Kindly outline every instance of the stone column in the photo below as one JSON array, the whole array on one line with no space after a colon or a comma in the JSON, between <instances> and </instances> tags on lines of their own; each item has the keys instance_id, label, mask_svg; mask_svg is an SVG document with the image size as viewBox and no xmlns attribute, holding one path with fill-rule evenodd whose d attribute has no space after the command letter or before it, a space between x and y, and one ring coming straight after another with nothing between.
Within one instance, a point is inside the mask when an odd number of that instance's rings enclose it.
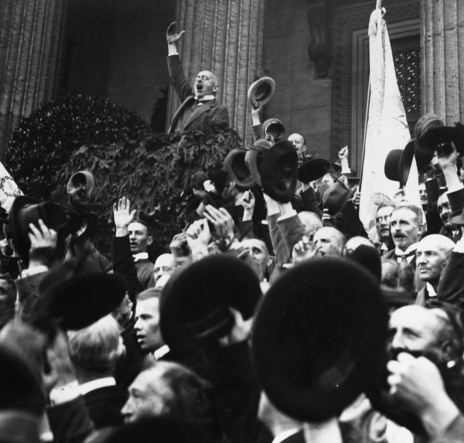
<instances>
[{"instance_id":1,"label":"stone column","mask_svg":"<svg viewBox=\"0 0 464 443\"><path fill-rule=\"evenodd\" d=\"M66 0L0 0L0 161L4 162L8 139L12 131L19 123L22 117L26 117L43 102L53 98L58 84L59 69L65 19L65 10Z\"/></svg>"},{"instance_id":2,"label":"stone column","mask_svg":"<svg viewBox=\"0 0 464 443\"><path fill-rule=\"evenodd\" d=\"M177 29L186 31L181 42L180 53L185 72L192 84L197 73L202 70L209 70L217 75L219 82L218 101L228 107L231 126L239 133L243 140L251 140L250 116L251 112L247 96L247 91L256 74L262 77L265 0L177 0ZM168 116L171 118L180 103L171 87L169 103Z\"/></svg>"},{"instance_id":3,"label":"stone column","mask_svg":"<svg viewBox=\"0 0 464 443\"><path fill-rule=\"evenodd\" d=\"M432 112L436 114L448 125L452 125L456 122L464 120L464 0L421 0L421 61L422 83L422 104L423 112Z\"/></svg>"}]
</instances>

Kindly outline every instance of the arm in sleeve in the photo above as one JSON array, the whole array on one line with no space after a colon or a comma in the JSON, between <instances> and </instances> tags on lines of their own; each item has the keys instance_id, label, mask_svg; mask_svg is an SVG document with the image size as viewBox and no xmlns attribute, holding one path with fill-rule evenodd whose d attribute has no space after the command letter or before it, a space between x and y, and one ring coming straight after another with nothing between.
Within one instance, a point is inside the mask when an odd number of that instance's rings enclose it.
<instances>
[{"instance_id":1,"label":"arm in sleeve","mask_svg":"<svg viewBox=\"0 0 464 443\"><path fill-rule=\"evenodd\" d=\"M167 57L168 63L168 68L170 76L170 80L181 102L182 102L188 97L194 95L191 87L184 73L179 55L172 55Z\"/></svg>"}]
</instances>

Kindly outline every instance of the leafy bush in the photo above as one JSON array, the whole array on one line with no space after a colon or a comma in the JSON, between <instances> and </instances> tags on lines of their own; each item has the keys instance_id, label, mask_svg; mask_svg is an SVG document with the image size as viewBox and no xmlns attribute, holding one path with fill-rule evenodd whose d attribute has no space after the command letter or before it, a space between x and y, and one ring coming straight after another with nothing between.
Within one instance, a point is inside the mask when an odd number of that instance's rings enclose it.
<instances>
[{"instance_id":1,"label":"leafy bush","mask_svg":"<svg viewBox=\"0 0 464 443\"><path fill-rule=\"evenodd\" d=\"M112 204L123 195L129 198L134 207L143 212L149 219L155 233L154 250L161 251L167 247L173 235L183 228L180 216L190 195L190 182L193 175L199 171L207 172L220 166L229 151L240 146L241 142L237 132L232 129L219 125L213 125L205 130L194 130L186 133L182 136L162 133L149 134L137 141L125 141L108 146L86 145L77 150L59 172L58 179L64 185L74 171L86 169L92 172L96 180L95 201L101 204L94 230L94 242L101 251L107 253L110 249L113 225Z\"/></svg>"},{"instance_id":2,"label":"leafy bush","mask_svg":"<svg viewBox=\"0 0 464 443\"><path fill-rule=\"evenodd\" d=\"M136 139L141 131L148 131L148 125L133 113L124 108L116 105L103 97L77 96L68 95L43 104L27 118L23 119L18 127L13 133L9 143L6 166L20 188L26 194L41 199L48 199L56 187L56 174L69 160L72 153L84 145L105 145L131 139Z\"/></svg>"}]
</instances>

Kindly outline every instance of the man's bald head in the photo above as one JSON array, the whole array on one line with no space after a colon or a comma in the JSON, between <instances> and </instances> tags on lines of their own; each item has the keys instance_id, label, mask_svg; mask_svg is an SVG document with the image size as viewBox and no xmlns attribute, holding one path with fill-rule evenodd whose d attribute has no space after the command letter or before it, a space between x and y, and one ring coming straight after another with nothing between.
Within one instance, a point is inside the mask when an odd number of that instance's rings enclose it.
<instances>
[{"instance_id":1,"label":"man's bald head","mask_svg":"<svg viewBox=\"0 0 464 443\"><path fill-rule=\"evenodd\" d=\"M303 156L303 155L306 150L306 142L305 138L301 135L297 133L294 133L289 136L287 140L293 143L299 157Z\"/></svg>"},{"instance_id":2,"label":"man's bald head","mask_svg":"<svg viewBox=\"0 0 464 443\"><path fill-rule=\"evenodd\" d=\"M332 227L323 227L317 231L314 237L314 246L317 255L322 256L341 256L343 252L346 241L345 236L338 230Z\"/></svg>"}]
</instances>

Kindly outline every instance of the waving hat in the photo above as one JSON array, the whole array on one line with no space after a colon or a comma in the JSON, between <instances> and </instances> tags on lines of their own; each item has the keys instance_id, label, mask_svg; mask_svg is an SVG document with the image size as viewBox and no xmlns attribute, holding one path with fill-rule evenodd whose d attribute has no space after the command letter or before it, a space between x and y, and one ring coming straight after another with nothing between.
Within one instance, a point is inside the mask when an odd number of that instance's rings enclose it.
<instances>
[{"instance_id":1,"label":"waving hat","mask_svg":"<svg viewBox=\"0 0 464 443\"><path fill-rule=\"evenodd\" d=\"M254 108L258 108L258 106L263 106L270 101L274 93L275 89L275 83L273 79L269 77L262 77L251 84L248 90L248 97L250 102Z\"/></svg>"},{"instance_id":2,"label":"waving hat","mask_svg":"<svg viewBox=\"0 0 464 443\"><path fill-rule=\"evenodd\" d=\"M330 170L330 162L324 159L320 158L311 158L300 165L298 169L298 180L304 183L309 183L322 177Z\"/></svg>"},{"instance_id":3,"label":"waving hat","mask_svg":"<svg viewBox=\"0 0 464 443\"><path fill-rule=\"evenodd\" d=\"M228 153L224 161L224 167L230 174L232 179L239 188L244 189L248 189L255 185L255 180L254 182L253 176L246 162L246 156L249 151L242 149L234 149Z\"/></svg>"}]
</instances>

